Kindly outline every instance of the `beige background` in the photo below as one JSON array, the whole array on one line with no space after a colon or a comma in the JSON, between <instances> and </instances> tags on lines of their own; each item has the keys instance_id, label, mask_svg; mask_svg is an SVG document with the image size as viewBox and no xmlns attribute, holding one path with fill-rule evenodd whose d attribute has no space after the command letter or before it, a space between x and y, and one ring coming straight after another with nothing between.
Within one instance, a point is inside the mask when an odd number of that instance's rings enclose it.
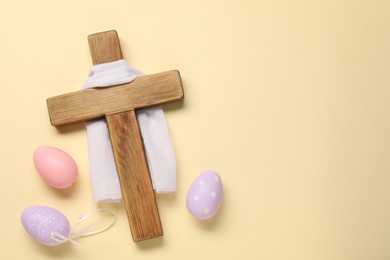
<instances>
[{"instance_id":1,"label":"beige background","mask_svg":"<svg viewBox=\"0 0 390 260\"><path fill-rule=\"evenodd\" d=\"M375 0L333 0L321 1L299 0L239 0L91 1L67 1L36 0L32 1L6 1L0 9L0 74L2 125L0 140L1 223L1 259L265 259L343 259L390 259L390 87L390 2ZM163 238L136 244L132 242L123 205L111 206L119 216L116 224L108 231L99 235L80 239L81 247L66 245L55 248L40 246L25 233L20 222L20 215L24 208L36 204L51 206L61 210L73 224L80 214L89 212L97 207L92 201L88 172L86 132L82 125L58 130L50 126L45 101L47 97L78 90L84 82L91 64L86 37L90 34L116 28L120 36L125 58L135 67L148 73L178 68L182 75L186 97L184 104L166 106L165 110L178 160L178 193L157 197L165 234ZM52 145L65 150L75 158L79 167L79 179L72 189L62 192L49 188L36 173L32 159L34 149L42 145ZM203 222L192 219L185 207L185 198L189 185L196 176L208 168L218 171L223 179L225 196L221 209L214 219Z\"/></svg>"}]
</instances>

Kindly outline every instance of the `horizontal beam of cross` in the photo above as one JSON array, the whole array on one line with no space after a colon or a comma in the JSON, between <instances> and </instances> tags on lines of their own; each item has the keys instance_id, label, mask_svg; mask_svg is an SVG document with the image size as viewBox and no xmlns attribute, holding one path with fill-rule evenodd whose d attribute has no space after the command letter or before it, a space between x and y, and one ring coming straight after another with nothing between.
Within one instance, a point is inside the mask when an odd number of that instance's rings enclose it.
<instances>
[{"instance_id":1,"label":"horizontal beam of cross","mask_svg":"<svg viewBox=\"0 0 390 260\"><path fill-rule=\"evenodd\" d=\"M103 117L106 115L158 105L183 100L184 96L180 75L178 70L169 71L136 78L133 82L113 87L96 88L83 90L53 97L47 99L47 103L51 124L54 126L63 126L92 120Z\"/></svg>"}]
</instances>

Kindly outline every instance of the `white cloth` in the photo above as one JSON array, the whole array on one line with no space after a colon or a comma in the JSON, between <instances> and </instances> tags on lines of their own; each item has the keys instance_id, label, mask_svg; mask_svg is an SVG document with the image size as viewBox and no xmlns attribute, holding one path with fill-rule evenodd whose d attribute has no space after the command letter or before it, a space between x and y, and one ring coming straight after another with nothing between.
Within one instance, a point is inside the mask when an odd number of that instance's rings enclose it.
<instances>
[{"instance_id":1,"label":"white cloth","mask_svg":"<svg viewBox=\"0 0 390 260\"><path fill-rule=\"evenodd\" d=\"M176 159L167 124L162 108L159 106L150 108L137 110L137 116L144 145L154 190L159 193L162 192L172 192L176 191ZM88 138L90 169L90 177L92 186L94 202L118 202L121 198L121 192L113 154L107 125L105 119L91 121L86 123ZM130 82L139 76L145 75L143 73L129 66L125 60L120 60L114 62L99 64L92 67L89 73L89 77L82 88L85 89L89 88L113 86Z\"/></svg>"}]
</instances>

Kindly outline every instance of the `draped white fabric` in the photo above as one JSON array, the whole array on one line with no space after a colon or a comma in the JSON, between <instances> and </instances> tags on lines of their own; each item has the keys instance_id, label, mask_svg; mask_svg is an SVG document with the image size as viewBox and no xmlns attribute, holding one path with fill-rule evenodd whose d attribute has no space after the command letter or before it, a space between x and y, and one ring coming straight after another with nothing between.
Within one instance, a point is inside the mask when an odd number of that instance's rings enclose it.
<instances>
[{"instance_id":1,"label":"draped white fabric","mask_svg":"<svg viewBox=\"0 0 390 260\"><path fill-rule=\"evenodd\" d=\"M137 110L137 116L144 145L154 189L157 193L164 192L172 192L176 191L176 159L167 124L162 108L159 106L150 108ZM91 121L86 123L88 136L88 143L90 166L90 177L92 185L94 202L117 202L121 200L121 193L107 125L105 119ZM145 74L129 66L125 60L121 60L113 62L95 65L90 69L89 76L82 89L113 86L126 83L133 81L137 77Z\"/></svg>"}]
</instances>

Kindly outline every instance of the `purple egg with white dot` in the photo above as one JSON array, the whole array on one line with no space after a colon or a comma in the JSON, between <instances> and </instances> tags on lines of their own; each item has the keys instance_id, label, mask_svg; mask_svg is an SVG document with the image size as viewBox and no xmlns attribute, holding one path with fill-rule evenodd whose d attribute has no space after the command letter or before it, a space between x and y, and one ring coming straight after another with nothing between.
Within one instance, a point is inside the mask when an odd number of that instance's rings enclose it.
<instances>
[{"instance_id":1,"label":"purple egg with white dot","mask_svg":"<svg viewBox=\"0 0 390 260\"><path fill-rule=\"evenodd\" d=\"M32 206L25 209L22 214L21 219L22 224L24 228L30 236L38 242L44 245L49 246L56 246L63 243L70 235L71 230L69 222L65 215L55 209L49 207L43 206Z\"/></svg>"},{"instance_id":2,"label":"purple egg with white dot","mask_svg":"<svg viewBox=\"0 0 390 260\"><path fill-rule=\"evenodd\" d=\"M208 219L214 216L217 212L220 207L222 201L223 191L223 187L222 182L220 176L216 172L212 171L205 171L196 178L191 185L188 191L186 199L186 206L190 214L195 218L203 220Z\"/></svg>"}]
</instances>

